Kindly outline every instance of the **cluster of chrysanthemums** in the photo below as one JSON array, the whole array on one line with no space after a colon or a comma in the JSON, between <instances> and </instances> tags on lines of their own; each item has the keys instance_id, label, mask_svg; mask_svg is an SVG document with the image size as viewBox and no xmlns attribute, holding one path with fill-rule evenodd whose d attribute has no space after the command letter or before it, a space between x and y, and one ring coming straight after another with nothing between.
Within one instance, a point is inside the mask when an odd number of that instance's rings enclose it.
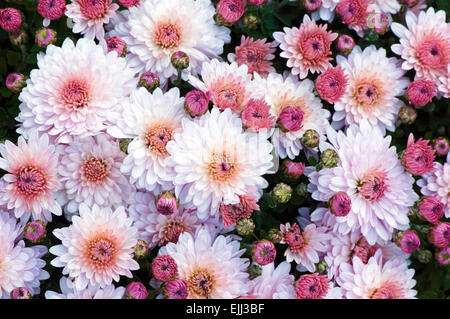
<instances>
[{"instance_id":1,"label":"cluster of chrysanthemums","mask_svg":"<svg viewBox=\"0 0 450 319\"><path fill-rule=\"evenodd\" d=\"M36 43L47 50L37 56L37 67L27 76L14 72L7 77L5 85L19 96L18 140L0 143L0 166L3 176L0 182L0 298L26 298L43 293L46 298L148 298L150 290L156 298L415 298L414 270L409 266L411 254L421 254L421 239L411 227L410 218L420 218L428 223L428 239L435 247L435 257L442 266L450 264L450 182L449 141L444 137L431 141L410 135L402 153L390 143L399 120L409 124L431 100L450 98L450 27L445 12L426 7L424 0L304 0L304 19L273 33L273 40L242 37L232 53L224 54L224 45L231 43L231 25L238 26L249 6L281 5L279 1L253 0L100 0L39 0L36 10L43 18L43 27L36 34ZM240 244L243 237L251 235L255 226L252 215L259 210L264 192L280 204L288 203L294 191L313 198L315 207L298 207L298 218L268 230L249 247ZM385 48L359 47L350 35L334 33L325 22L337 19L362 38L368 31L381 35L390 29L398 38L390 49L398 56L390 56ZM17 42L23 32L21 11L11 8L0 9L0 26ZM149 266L150 282L133 281L126 288L117 284L124 277L132 278L150 251L158 253ZM44 257L49 253L52 267L61 267L60 291L40 291L41 282L49 278ZM64 16L73 33L81 36L76 42L67 37L60 47L53 45L57 34L48 26ZM59 244L46 246L46 228L57 215L67 219L67 226L52 231ZM309 183L294 190L287 183L269 184L266 176L278 172L293 181L304 177ZM271 64L278 53L288 70L280 75ZM391 21L401 8L406 15L405 25ZM192 85L192 90L183 95L177 85L183 82ZM335 61L332 57L332 43L340 50ZM256 19L246 16L247 25ZM413 79L405 75L411 70Z\"/></svg>"}]
</instances>

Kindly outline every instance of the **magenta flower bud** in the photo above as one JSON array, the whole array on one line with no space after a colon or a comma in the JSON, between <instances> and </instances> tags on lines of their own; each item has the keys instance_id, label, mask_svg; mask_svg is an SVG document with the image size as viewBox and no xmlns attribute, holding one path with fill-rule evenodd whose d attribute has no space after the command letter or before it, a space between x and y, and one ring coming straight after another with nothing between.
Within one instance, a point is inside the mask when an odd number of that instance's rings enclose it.
<instances>
[{"instance_id":1,"label":"magenta flower bud","mask_svg":"<svg viewBox=\"0 0 450 319\"><path fill-rule=\"evenodd\" d=\"M51 20L56 20L62 17L64 14L66 10L66 4L65 0L39 0L38 6L37 10L40 15L46 19ZM44 25L48 26L47 22Z\"/></svg>"},{"instance_id":2,"label":"magenta flower bud","mask_svg":"<svg viewBox=\"0 0 450 319\"><path fill-rule=\"evenodd\" d=\"M345 34L341 34L338 39L337 46L338 50L343 54L347 54L346 55L351 53L355 45L355 41L354 40L351 36Z\"/></svg>"},{"instance_id":3,"label":"magenta flower bud","mask_svg":"<svg viewBox=\"0 0 450 319\"><path fill-rule=\"evenodd\" d=\"M46 226L43 222L39 220L29 222L25 227L24 230L24 237L33 243L37 243L41 241L45 238L46 234Z\"/></svg>"},{"instance_id":4,"label":"magenta flower bud","mask_svg":"<svg viewBox=\"0 0 450 319\"><path fill-rule=\"evenodd\" d=\"M419 201L418 206L418 213L420 217L430 223L435 225L439 223L439 219L443 217L444 213L444 204L437 199L433 197L424 197Z\"/></svg>"},{"instance_id":5,"label":"magenta flower bud","mask_svg":"<svg viewBox=\"0 0 450 319\"><path fill-rule=\"evenodd\" d=\"M135 6L140 4L140 0L118 0L119 3L125 7L128 8Z\"/></svg>"},{"instance_id":6,"label":"magenta flower bud","mask_svg":"<svg viewBox=\"0 0 450 319\"><path fill-rule=\"evenodd\" d=\"M321 7L322 3L322 0L302 0L302 3L307 11L310 12L316 11L317 10Z\"/></svg>"},{"instance_id":7,"label":"magenta flower bud","mask_svg":"<svg viewBox=\"0 0 450 319\"><path fill-rule=\"evenodd\" d=\"M16 9L12 8L6 8L4 9L0 9L0 27L6 31L9 32L13 32L17 30L21 27L22 23L22 15L20 11Z\"/></svg>"},{"instance_id":8,"label":"magenta flower bud","mask_svg":"<svg viewBox=\"0 0 450 319\"><path fill-rule=\"evenodd\" d=\"M330 210L331 213L338 217L343 217L348 215L351 209L351 198L347 194L343 192L339 192L332 196L328 202Z\"/></svg>"},{"instance_id":9,"label":"magenta flower bud","mask_svg":"<svg viewBox=\"0 0 450 319\"><path fill-rule=\"evenodd\" d=\"M205 114L208 109L209 101L209 96L203 92L198 90L193 90L189 92L188 92L185 97L184 110L185 108L186 113L193 117L198 116Z\"/></svg>"},{"instance_id":10,"label":"magenta flower bud","mask_svg":"<svg viewBox=\"0 0 450 319\"><path fill-rule=\"evenodd\" d=\"M155 204L157 211L161 214L165 215L169 215L173 214L177 212L179 203L173 192L169 191L163 191L157 196L155 200Z\"/></svg>"},{"instance_id":11,"label":"magenta flower bud","mask_svg":"<svg viewBox=\"0 0 450 319\"><path fill-rule=\"evenodd\" d=\"M226 25L231 25L237 22L243 15L246 11L246 0L220 0L216 10L219 21Z\"/></svg>"},{"instance_id":12,"label":"magenta flower bud","mask_svg":"<svg viewBox=\"0 0 450 319\"><path fill-rule=\"evenodd\" d=\"M410 103L417 107L423 107L431 101L435 97L437 93L437 89L436 85L433 81L423 78L413 82L407 87L407 91L406 95Z\"/></svg>"},{"instance_id":13,"label":"magenta flower bud","mask_svg":"<svg viewBox=\"0 0 450 319\"><path fill-rule=\"evenodd\" d=\"M259 6L264 4L268 1L266 0L248 0L248 3L252 5Z\"/></svg>"},{"instance_id":14,"label":"magenta flower bud","mask_svg":"<svg viewBox=\"0 0 450 319\"><path fill-rule=\"evenodd\" d=\"M407 148L403 153L401 159L403 165L406 170L410 173L414 175L423 175L432 172L436 170L434 166L434 149L428 144L430 140L424 140L421 138L414 142L414 137L412 133L410 133L407 143Z\"/></svg>"},{"instance_id":15,"label":"magenta flower bud","mask_svg":"<svg viewBox=\"0 0 450 319\"><path fill-rule=\"evenodd\" d=\"M440 264L446 266L450 265L450 246L448 246L436 252L436 258L439 263Z\"/></svg>"},{"instance_id":16,"label":"magenta flower bud","mask_svg":"<svg viewBox=\"0 0 450 319\"><path fill-rule=\"evenodd\" d=\"M38 30L35 35L35 40L36 44L40 47L45 47L56 42L57 36L56 38L57 33L53 29L47 28L46 29L45 27Z\"/></svg>"},{"instance_id":17,"label":"magenta flower bud","mask_svg":"<svg viewBox=\"0 0 450 319\"><path fill-rule=\"evenodd\" d=\"M443 222L436 225L431 229L429 234L430 240L430 242L436 246L437 247L442 248L447 247L450 243L450 223L446 222Z\"/></svg>"},{"instance_id":18,"label":"magenta flower bud","mask_svg":"<svg viewBox=\"0 0 450 319\"><path fill-rule=\"evenodd\" d=\"M178 70L179 69L180 70L187 69L189 66L189 56L185 53L182 51L176 51L178 52L174 52L171 57L171 62L174 67Z\"/></svg>"},{"instance_id":19,"label":"magenta flower bud","mask_svg":"<svg viewBox=\"0 0 450 319\"><path fill-rule=\"evenodd\" d=\"M31 294L28 289L27 289L24 287L17 287L19 288L15 288L10 292L11 299L31 299Z\"/></svg>"},{"instance_id":20,"label":"magenta flower bud","mask_svg":"<svg viewBox=\"0 0 450 319\"><path fill-rule=\"evenodd\" d=\"M119 57L125 57L127 50L127 46L124 40L116 36L112 36L106 40L107 48L107 52L115 51Z\"/></svg>"},{"instance_id":21,"label":"magenta flower bud","mask_svg":"<svg viewBox=\"0 0 450 319\"><path fill-rule=\"evenodd\" d=\"M293 179L298 179L303 173L306 165L300 162L294 162L289 160L285 160L283 163L283 171L286 176Z\"/></svg>"},{"instance_id":22,"label":"magenta flower bud","mask_svg":"<svg viewBox=\"0 0 450 319\"><path fill-rule=\"evenodd\" d=\"M367 21L367 25L370 30L376 33L381 35L385 33L389 30L390 25L390 21L388 16L386 14L382 13L373 13L368 16Z\"/></svg>"},{"instance_id":23,"label":"magenta flower bud","mask_svg":"<svg viewBox=\"0 0 450 319\"><path fill-rule=\"evenodd\" d=\"M127 299L146 299L148 296L148 292L144 285L140 282L131 282L131 283L127 285L125 294Z\"/></svg>"},{"instance_id":24,"label":"magenta flower bud","mask_svg":"<svg viewBox=\"0 0 450 319\"><path fill-rule=\"evenodd\" d=\"M304 112L299 109L300 108L294 107L289 106L284 108L279 116L278 121L280 128L283 132L295 132L301 129L303 120Z\"/></svg>"},{"instance_id":25,"label":"magenta flower bud","mask_svg":"<svg viewBox=\"0 0 450 319\"><path fill-rule=\"evenodd\" d=\"M318 146L320 141L320 134L316 131L312 129L307 129L309 130L306 130L301 139L301 141L304 145L308 147L313 148Z\"/></svg>"},{"instance_id":26,"label":"magenta flower bud","mask_svg":"<svg viewBox=\"0 0 450 319\"><path fill-rule=\"evenodd\" d=\"M26 81L24 75L19 73L11 73L7 76L6 81L6 87L11 91L14 93L18 93L25 87L26 83Z\"/></svg>"},{"instance_id":27,"label":"magenta flower bud","mask_svg":"<svg viewBox=\"0 0 450 319\"><path fill-rule=\"evenodd\" d=\"M401 121L406 124L411 124L416 120L417 116L417 112L412 106L408 105L405 105L400 108L398 115Z\"/></svg>"},{"instance_id":28,"label":"magenta flower bud","mask_svg":"<svg viewBox=\"0 0 450 319\"><path fill-rule=\"evenodd\" d=\"M182 279L177 279L173 280L170 280L165 286L163 292L164 297L167 299L187 299L189 293L188 292L188 283L186 280Z\"/></svg>"},{"instance_id":29,"label":"magenta flower bud","mask_svg":"<svg viewBox=\"0 0 450 319\"><path fill-rule=\"evenodd\" d=\"M433 142L433 148L438 155L441 156L446 156L448 153L450 148L450 144L448 139L444 137L438 137L440 138L436 138Z\"/></svg>"},{"instance_id":30,"label":"magenta flower bud","mask_svg":"<svg viewBox=\"0 0 450 319\"><path fill-rule=\"evenodd\" d=\"M145 88L151 93L157 88L160 86L160 80L159 76L155 73L149 72L144 72L140 77L138 84L140 87L144 87Z\"/></svg>"},{"instance_id":31,"label":"magenta flower bud","mask_svg":"<svg viewBox=\"0 0 450 319\"><path fill-rule=\"evenodd\" d=\"M260 241L254 244L252 248L252 257L255 262L262 266L272 263L275 260L276 256L276 250L274 245L271 241L265 240L260 240Z\"/></svg>"},{"instance_id":32,"label":"magenta flower bud","mask_svg":"<svg viewBox=\"0 0 450 319\"><path fill-rule=\"evenodd\" d=\"M148 250L148 244L143 240L139 239L134 247L134 255L136 259L140 259L144 257L147 254Z\"/></svg>"},{"instance_id":33,"label":"magenta flower bud","mask_svg":"<svg viewBox=\"0 0 450 319\"><path fill-rule=\"evenodd\" d=\"M403 233L400 240L400 247L403 252L407 254L411 254L412 253L420 247L420 241L419 237L416 232L409 230L408 230L404 232Z\"/></svg>"},{"instance_id":34,"label":"magenta flower bud","mask_svg":"<svg viewBox=\"0 0 450 319\"><path fill-rule=\"evenodd\" d=\"M174 279L178 277L178 268L176 263L174 259L169 255L162 255L155 258L152 263L151 267L152 269L153 275L156 279L160 281L165 282L169 281L170 279Z\"/></svg>"},{"instance_id":35,"label":"magenta flower bud","mask_svg":"<svg viewBox=\"0 0 450 319\"><path fill-rule=\"evenodd\" d=\"M20 46L24 44L25 44L28 39L28 36L24 29L20 28L14 31L9 34L9 38L11 43L16 46Z\"/></svg>"}]
</instances>

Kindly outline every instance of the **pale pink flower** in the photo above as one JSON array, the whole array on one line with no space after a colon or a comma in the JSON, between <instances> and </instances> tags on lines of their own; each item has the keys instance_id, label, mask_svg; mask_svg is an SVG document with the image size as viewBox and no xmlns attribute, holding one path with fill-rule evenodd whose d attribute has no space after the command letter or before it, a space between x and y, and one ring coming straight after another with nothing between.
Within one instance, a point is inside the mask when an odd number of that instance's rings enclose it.
<instances>
[{"instance_id":1,"label":"pale pink flower","mask_svg":"<svg viewBox=\"0 0 450 319\"><path fill-rule=\"evenodd\" d=\"M434 154L435 152L431 145L428 146L429 140L424 140L420 137L415 143L413 133L410 133L407 143L407 147L402 156L402 163L407 171L414 175L424 175L436 171L436 169L434 166Z\"/></svg>"},{"instance_id":2,"label":"pale pink flower","mask_svg":"<svg viewBox=\"0 0 450 319\"><path fill-rule=\"evenodd\" d=\"M315 87L321 98L332 104L340 100L340 99L346 90L348 79L342 68L338 66L334 68L330 67L326 71L319 75L315 81Z\"/></svg>"},{"instance_id":3,"label":"pale pink flower","mask_svg":"<svg viewBox=\"0 0 450 319\"><path fill-rule=\"evenodd\" d=\"M321 73L331 66L329 61L332 60L330 47L332 42L337 38L338 34L327 30L327 25L317 25L314 19L312 21L308 15L304 15L303 22L298 29L297 27L290 28L285 27L282 32L275 32L273 35L275 39L280 44L280 48L283 52L279 56L288 59L287 66L290 68L293 75L299 75L300 79L306 78L308 72L315 73Z\"/></svg>"},{"instance_id":4,"label":"pale pink flower","mask_svg":"<svg viewBox=\"0 0 450 319\"><path fill-rule=\"evenodd\" d=\"M439 82L437 83L438 87L439 94L441 94L446 98L450 98L450 63L447 67L447 71L445 75L439 77Z\"/></svg>"},{"instance_id":5,"label":"pale pink flower","mask_svg":"<svg viewBox=\"0 0 450 319\"><path fill-rule=\"evenodd\" d=\"M127 47L125 41L124 41L120 38L116 36L114 36L107 39L106 38L107 52L115 51L119 57L123 57L126 55Z\"/></svg>"},{"instance_id":6,"label":"pale pink flower","mask_svg":"<svg viewBox=\"0 0 450 319\"><path fill-rule=\"evenodd\" d=\"M236 222L241 219L245 218L249 218L254 210L259 210L258 201L256 197L249 194L246 195L239 195L239 203L235 204L228 204L226 205L222 203L219 208L222 218L223 223L225 228L232 226L236 226Z\"/></svg>"},{"instance_id":7,"label":"pale pink flower","mask_svg":"<svg viewBox=\"0 0 450 319\"><path fill-rule=\"evenodd\" d=\"M123 299L125 295L126 289L125 287L116 287L112 284L102 288L98 285L90 285L82 289L78 289L75 285L73 279L65 277L61 277L59 282L61 291L61 294L54 291L47 290L45 293L45 299Z\"/></svg>"},{"instance_id":8,"label":"pale pink flower","mask_svg":"<svg viewBox=\"0 0 450 319\"><path fill-rule=\"evenodd\" d=\"M47 134L43 134L39 137L36 131L33 131L27 142L21 135L18 140L18 147L9 141L4 144L0 144L0 168L8 172L3 178L7 183L3 188L3 195L0 200L3 204L7 204L7 209L14 209L15 217L27 222L31 216L33 220L41 220L47 222L52 220L52 214L59 216L62 212L61 207L54 198L55 193L58 191L61 185L57 177L57 173L58 155L56 154L54 145L49 144L49 138Z\"/></svg>"},{"instance_id":9,"label":"pale pink flower","mask_svg":"<svg viewBox=\"0 0 450 319\"><path fill-rule=\"evenodd\" d=\"M312 274L306 274L301 276L296 283L296 292L295 299L323 299L326 295L328 291L329 285L329 281L326 275L319 275L317 272Z\"/></svg>"},{"instance_id":10,"label":"pale pink flower","mask_svg":"<svg viewBox=\"0 0 450 319\"><path fill-rule=\"evenodd\" d=\"M295 280L294 276L290 274L291 264L285 261L280 263L276 268L273 262L260 268L262 268L261 275L250 281L249 285L250 285L248 296L254 299L293 299L295 295L294 280Z\"/></svg>"}]
</instances>

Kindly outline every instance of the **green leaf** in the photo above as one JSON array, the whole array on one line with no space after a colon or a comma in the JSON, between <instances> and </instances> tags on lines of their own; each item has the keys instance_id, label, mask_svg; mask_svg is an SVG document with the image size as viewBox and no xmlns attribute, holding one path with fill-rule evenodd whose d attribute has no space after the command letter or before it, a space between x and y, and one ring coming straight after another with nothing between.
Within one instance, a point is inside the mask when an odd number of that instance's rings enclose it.
<instances>
[{"instance_id":1,"label":"green leaf","mask_svg":"<svg viewBox=\"0 0 450 319\"><path fill-rule=\"evenodd\" d=\"M7 49L6 56L8 65L12 66L16 66L20 64L21 60L21 53L16 51L8 50Z\"/></svg>"}]
</instances>

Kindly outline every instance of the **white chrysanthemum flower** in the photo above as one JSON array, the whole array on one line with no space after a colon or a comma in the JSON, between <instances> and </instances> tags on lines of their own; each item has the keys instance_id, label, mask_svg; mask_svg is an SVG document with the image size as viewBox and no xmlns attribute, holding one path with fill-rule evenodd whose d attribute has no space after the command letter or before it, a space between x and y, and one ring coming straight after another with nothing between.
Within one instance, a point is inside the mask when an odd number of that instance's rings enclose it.
<instances>
[{"instance_id":1,"label":"white chrysanthemum flower","mask_svg":"<svg viewBox=\"0 0 450 319\"><path fill-rule=\"evenodd\" d=\"M322 3L319 9L311 13L311 15L312 19L317 20L323 20L328 22L332 22L334 20L335 14L335 9L340 0L322 0ZM293 1L298 1L296 0L290 0Z\"/></svg>"},{"instance_id":2,"label":"white chrysanthemum flower","mask_svg":"<svg viewBox=\"0 0 450 319\"><path fill-rule=\"evenodd\" d=\"M45 292L45 298L48 299L123 299L125 294L126 288L124 287L116 287L112 284L105 287L106 288L101 288L97 285L98 286L89 286L85 288L80 290L76 288L74 284L72 279L65 277L61 277L60 281L60 285L61 293L54 292L49 290Z\"/></svg>"},{"instance_id":3,"label":"white chrysanthemum flower","mask_svg":"<svg viewBox=\"0 0 450 319\"><path fill-rule=\"evenodd\" d=\"M174 140L167 143L167 150L171 156L165 162L174 169L175 175L173 179L176 196L187 209L196 208L198 215L202 220L218 214L220 204L236 204L240 202L239 195L246 195L255 188L256 194L249 194L259 198L262 194L256 191L268 187L268 182L262 177L273 165L271 152L272 146L267 140L265 134L259 134L244 132L240 118L229 109L221 112L215 107L196 121L188 120L183 120L183 132L174 134Z\"/></svg>"},{"instance_id":4,"label":"white chrysanthemum flower","mask_svg":"<svg viewBox=\"0 0 450 319\"><path fill-rule=\"evenodd\" d=\"M267 265L261 267L261 275L250 281L248 297L256 299L293 299L295 296L295 290L294 286L295 280L294 276L290 274L291 267L290 263L284 261L275 268L275 266L273 262Z\"/></svg>"},{"instance_id":5,"label":"white chrysanthemum flower","mask_svg":"<svg viewBox=\"0 0 450 319\"><path fill-rule=\"evenodd\" d=\"M392 23L391 28L393 32L399 39L400 44L395 44L391 46L392 51L401 56L403 60L402 68L406 70L415 69L417 78L425 78L436 81L439 77L448 76L448 72L447 68L450 62L450 23L446 23L446 12L442 10L435 12L435 8L429 7L427 11L421 11L417 16L409 10L406 14L406 27L398 23Z\"/></svg>"},{"instance_id":6,"label":"white chrysanthemum flower","mask_svg":"<svg viewBox=\"0 0 450 319\"><path fill-rule=\"evenodd\" d=\"M98 39L100 41L104 40L105 31L103 25L109 23L110 19L114 17L119 7L119 5L111 0L72 0L72 2L66 6L67 9L65 13L66 16L73 21L73 25L72 29L73 33L80 33L90 40Z\"/></svg>"},{"instance_id":7,"label":"white chrysanthemum flower","mask_svg":"<svg viewBox=\"0 0 450 319\"><path fill-rule=\"evenodd\" d=\"M421 187L421 193L426 196L431 196L435 197L444 204L445 217L450 218L450 155L447 156L447 161L443 164L436 162L434 166L437 170L422 176L422 178L417 181L417 185Z\"/></svg>"},{"instance_id":8,"label":"white chrysanthemum flower","mask_svg":"<svg viewBox=\"0 0 450 319\"><path fill-rule=\"evenodd\" d=\"M330 168L324 168L317 172L313 170L308 176L310 180L308 189L312 194L312 198L319 201L328 201L335 193L342 192L346 193L351 199L351 209L348 215L335 218L336 222L343 225L337 228L341 234L360 230L370 245L391 239L394 229L406 230L409 224L408 211L418 198L412 187L414 180L410 174L406 172L398 158L395 147L390 147L391 136L384 137L379 127L372 127L364 120L359 127L353 125L348 128L345 135L341 130L337 133L331 129L326 133L339 157L339 161L336 167Z\"/></svg>"},{"instance_id":9,"label":"white chrysanthemum flower","mask_svg":"<svg viewBox=\"0 0 450 319\"><path fill-rule=\"evenodd\" d=\"M409 269L404 258L393 258L383 263L382 251L378 250L373 257L371 257L365 265L360 258L354 256L352 264L343 264L341 267L341 278L343 282L341 287L347 299L414 299L417 292L411 288L415 287L416 282L413 278L414 274L414 269Z\"/></svg>"},{"instance_id":10,"label":"white chrysanthemum flower","mask_svg":"<svg viewBox=\"0 0 450 319\"><path fill-rule=\"evenodd\" d=\"M395 124L399 110L404 103L398 97L404 95L405 90L409 83L408 78L404 77L405 71L400 68L401 60L394 58L387 58L385 49L378 49L374 46L370 46L361 51L360 47L356 46L348 57L338 56L336 59L338 64L344 71L348 78L348 83L344 94L339 101L334 104L335 112L333 115L333 127L338 129L345 125L347 126L353 124L360 125L361 121L366 120L372 125L378 126L382 129L395 130Z\"/></svg>"},{"instance_id":11,"label":"white chrysanthemum flower","mask_svg":"<svg viewBox=\"0 0 450 319\"><path fill-rule=\"evenodd\" d=\"M300 139L307 130L312 129L319 133L321 144L326 140L326 130L330 125L328 121L330 117L330 112L322 107L320 99L313 94L314 84L311 80L307 79L300 81L295 77L290 74L284 77L280 74L270 73L266 80L267 91L265 97L265 101L271 108L269 112L278 119L282 111L287 107L297 107L303 114L302 127L296 131L283 132L280 128L276 128L272 138L275 149L278 155L283 159L287 157L293 159L300 154L300 150L307 148L301 143Z\"/></svg>"},{"instance_id":12,"label":"white chrysanthemum flower","mask_svg":"<svg viewBox=\"0 0 450 319\"><path fill-rule=\"evenodd\" d=\"M57 257L50 262L55 267L64 267L62 273L74 279L74 286L78 290L83 290L89 285L99 285L101 289L112 284L113 280L118 282L121 275L132 278L131 271L139 269L139 265L133 258L134 247L137 243L137 229L131 225L133 220L128 217L123 206L114 211L109 208L101 208L94 203L92 209L82 203L79 207L79 216L73 216L71 226L53 230L53 233L63 244L50 247L50 252Z\"/></svg>"},{"instance_id":13,"label":"white chrysanthemum flower","mask_svg":"<svg viewBox=\"0 0 450 319\"><path fill-rule=\"evenodd\" d=\"M189 67L183 71L182 77L186 80L188 74L197 75L201 70L202 63L214 58L218 58L223 52L223 45L230 42L230 29L217 25L213 18L216 12L210 0L173 0L169 1L151 0L146 0L139 5L122 12L112 20L114 27L110 34L121 37L127 44L128 51L127 58L130 66L138 73L150 71L158 74L162 83L177 76L177 70L171 65L171 55L177 51L182 51L189 56ZM193 23L193 17L195 17L195 23Z\"/></svg>"},{"instance_id":14,"label":"white chrysanthemum flower","mask_svg":"<svg viewBox=\"0 0 450 319\"><path fill-rule=\"evenodd\" d=\"M119 138L133 138L128 147L128 154L121 167L121 171L130 175L130 179L138 188L158 192L162 189L167 190L173 188L172 184L173 174L172 169L166 165L165 160L169 155L166 146L169 141L173 140L174 136L182 130L182 119L186 117L184 109L184 98L181 98L178 88L173 88L164 94L158 87L151 95L145 88L140 88L131 94L130 103L125 105L121 120L107 131L113 136Z\"/></svg>"},{"instance_id":15,"label":"white chrysanthemum flower","mask_svg":"<svg viewBox=\"0 0 450 319\"><path fill-rule=\"evenodd\" d=\"M21 240L23 232L24 225L20 223L6 212L0 211L0 299L9 299L11 291L16 288L23 287L27 289L31 295L40 294L40 280L46 280L51 276L42 268L47 264L40 258L48 252L47 247L39 245L30 247L25 247L25 242Z\"/></svg>"},{"instance_id":16,"label":"white chrysanthemum flower","mask_svg":"<svg viewBox=\"0 0 450 319\"><path fill-rule=\"evenodd\" d=\"M211 235L217 235L220 225L216 219L210 218L205 221L200 221L195 210L188 210L180 206L176 212L169 215L159 213L155 205L155 197L152 193L136 192L133 199L133 203L129 207L128 211L130 216L134 221L133 226L138 229L138 238L146 241L151 249L157 246L163 246L170 242L177 243L179 237L182 233L187 232L194 235L198 228L203 227L207 227Z\"/></svg>"},{"instance_id":17,"label":"white chrysanthemum flower","mask_svg":"<svg viewBox=\"0 0 450 319\"><path fill-rule=\"evenodd\" d=\"M230 64L226 62L220 62L215 59L211 61L203 63L201 71L202 80L190 75L189 80L190 84L207 94L214 105L222 111L230 107L233 113L240 114L250 99L260 99L264 97L265 91L265 82L257 73L252 81L252 75L248 73L248 68L245 64L240 66L235 62Z\"/></svg>"},{"instance_id":18,"label":"white chrysanthemum flower","mask_svg":"<svg viewBox=\"0 0 450 319\"><path fill-rule=\"evenodd\" d=\"M105 134L101 134L93 137L77 138L68 145L59 145L60 160L58 168L59 180L63 185L63 189L58 192L57 201L64 206L65 216L69 218L78 212L78 207L82 202L90 207L94 204L104 207L109 207L116 208L119 206L125 206L129 198L132 188L129 184L128 178L124 174L120 172L121 165L126 155L121 150L118 141Z\"/></svg>"},{"instance_id":19,"label":"white chrysanthemum flower","mask_svg":"<svg viewBox=\"0 0 450 319\"><path fill-rule=\"evenodd\" d=\"M188 281L188 299L200 299L204 298L215 299L230 299L247 295L249 287L249 282L247 270L249 263L248 258L241 258L245 250L241 250L239 241L233 240L231 236L219 236L216 238L212 237L207 228L200 228L194 236L186 232L181 235L177 244L170 243L160 249L158 255L170 255L175 261L178 268L179 278Z\"/></svg>"},{"instance_id":20,"label":"white chrysanthemum flower","mask_svg":"<svg viewBox=\"0 0 450 319\"><path fill-rule=\"evenodd\" d=\"M38 54L38 69L32 70L27 85L22 91L19 97L21 102L19 114L17 120L23 124L18 128L19 133L28 134L31 129L48 132L51 136L59 137L66 134L78 136L88 136L97 134L116 122L122 115L122 105L136 85L137 81L134 77L133 73L126 65L125 59L117 57L116 53L111 52L106 54L101 46L96 45L94 41L86 39L79 39L76 45L68 37L60 48L50 44L45 54Z\"/></svg>"},{"instance_id":21,"label":"white chrysanthemum flower","mask_svg":"<svg viewBox=\"0 0 450 319\"><path fill-rule=\"evenodd\" d=\"M17 146L8 140L4 144L0 144L0 168L8 172L2 179L7 183L2 186L0 204L6 204L7 208L13 210L16 218L19 218L25 222L29 220L31 215L33 220L41 220L47 222L52 220L52 214L61 215L62 211L61 207L54 198L54 194L58 191L61 185L57 178L58 155L55 151L55 146L49 144L49 138L47 134L43 134L39 137L36 131L32 131L27 142L22 136L19 136Z\"/></svg>"}]
</instances>

